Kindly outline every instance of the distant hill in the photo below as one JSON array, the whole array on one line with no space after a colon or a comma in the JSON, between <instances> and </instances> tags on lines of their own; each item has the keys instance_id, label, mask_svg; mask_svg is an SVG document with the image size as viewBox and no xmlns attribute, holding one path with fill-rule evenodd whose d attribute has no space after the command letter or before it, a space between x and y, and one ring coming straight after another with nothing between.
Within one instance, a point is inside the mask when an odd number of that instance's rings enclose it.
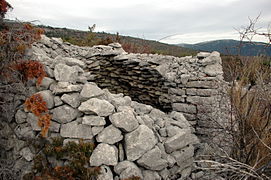
<instances>
[{"instance_id":1,"label":"distant hill","mask_svg":"<svg viewBox=\"0 0 271 180\"><path fill-rule=\"evenodd\" d=\"M91 31L84 31L72 29L64 28L58 28L49 26L41 25L37 26L45 30L45 34L49 37L61 37L64 41L73 42L78 42L90 36L94 36L96 42L93 42L92 45L107 43L109 38L115 41L119 37L118 41L123 45L133 50L137 50L142 53L141 50L143 49L147 49L147 53L170 55L179 57L191 55L196 55L198 51L192 49L186 48L180 46L167 44L165 43L161 43L157 41L149 40L138 38L127 36L119 35L117 38L117 35L104 32L94 32L91 34L88 33ZM4 22L10 26L17 27L21 24L13 20L4 19Z\"/></svg>"},{"instance_id":2,"label":"distant hill","mask_svg":"<svg viewBox=\"0 0 271 180\"><path fill-rule=\"evenodd\" d=\"M210 51L217 51L225 55L235 55L239 54L239 50L241 51L240 55L247 56L251 56L264 55L271 56L271 46L267 47L267 43L255 42L244 42L240 43L240 41L230 39L226 40L219 40L209 41L193 44L178 44L178 46L194 49L195 50L212 52ZM239 46L240 47L242 48L240 50Z\"/></svg>"},{"instance_id":3,"label":"distant hill","mask_svg":"<svg viewBox=\"0 0 271 180\"><path fill-rule=\"evenodd\" d=\"M149 48L150 53L156 53L160 54L176 56L178 57L190 55L196 55L197 51L187 48L175 45L165 44L167 43L161 43L157 41L149 40L138 38L127 36L119 35L121 45L127 44L131 44L142 48L143 47ZM46 26L41 28L45 29L45 34L50 37L60 37L63 39L76 38L81 39L86 37L89 32L87 31L83 31L75 30L64 28L54 28ZM95 38L102 40L106 40L107 38L115 40L117 37L117 35L104 32L94 32Z\"/></svg>"}]
</instances>

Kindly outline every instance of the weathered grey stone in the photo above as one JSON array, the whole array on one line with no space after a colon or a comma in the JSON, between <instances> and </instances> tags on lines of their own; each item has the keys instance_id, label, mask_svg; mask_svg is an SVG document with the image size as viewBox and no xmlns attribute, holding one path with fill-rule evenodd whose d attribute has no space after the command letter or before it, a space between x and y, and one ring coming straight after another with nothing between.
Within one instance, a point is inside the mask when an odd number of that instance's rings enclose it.
<instances>
[{"instance_id":1,"label":"weathered grey stone","mask_svg":"<svg viewBox=\"0 0 271 180\"><path fill-rule=\"evenodd\" d=\"M121 141L123 139L123 135L122 135L121 131L112 125L109 126L103 129L103 131L99 133L97 137L96 138L97 142L101 142L109 144L115 144L117 142Z\"/></svg>"},{"instance_id":2,"label":"weathered grey stone","mask_svg":"<svg viewBox=\"0 0 271 180\"><path fill-rule=\"evenodd\" d=\"M84 124L92 126L102 126L106 124L105 118L103 117L91 115L89 116L84 116L83 119L82 124Z\"/></svg>"},{"instance_id":3,"label":"weathered grey stone","mask_svg":"<svg viewBox=\"0 0 271 180\"><path fill-rule=\"evenodd\" d=\"M104 126L96 126L92 127L92 131L94 137L95 136L99 133L104 129Z\"/></svg>"},{"instance_id":4,"label":"weathered grey stone","mask_svg":"<svg viewBox=\"0 0 271 180\"><path fill-rule=\"evenodd\" d=\"M97 98L93 98L81 103L81 104L78 109L83 112L87 114L93 114L93 113L98 115L99 116L105 117L110 115L114 112L114 108L115 109L113 105L107 101L98 99Z\"/></svg>"},{"instance_id":5,"label":"weathered grey stone","mask_svg":"<svg viewBox=\"0 0 271 180\"><path fill-rule=\"evenodd\" d=\"M143 178L141 170L137 167L137 165L132 162L126 160L126 161L119 162L114 168L114 172L119 175L120 175L121 180L122 179L129 178L133 176L137 176L138 177Z\"/></svg>"},{"instance_id":6,"label":"weathered grey stone","mask_svg":"<svg viewBox=\"0 0 271 180\"><path fill-rule=\"evenodd\" d=\"M119 43L111 43L107 45L110 46L114 48L122 48L122 45Z\"/></svg>"},{"instance_id":7,"label":"weathered grey stone","mask_svg":"<svg viewBox=\"0 0 271 180\"><path fill-rule=\"evenodd\" d=\"M161 170L167 167L167 161L161 158L161 152L157 145L154 148L147 152L139 159L137 161L138 164L146 168L146 169L155 170Z\"/></svg>"},{"instance_id":8,"label":"weathered grey stone","mask_svg":"<svg viewBox=\"0 0 271 180\"><path fill-rule=\"evenodd\" d=\"M69 66L76 66L76 65L80 67L84 68L86 64L82 61L74 58L68 57L56 57L56 58L55 60L59 62L64 63Z\"/></svg>"},{"instance_id":9,"label":"weathered grey stone","mask_svg":"<svg viewBox=\"0 0 271 180\"><path fill-rule=\"evenodd\" d=\"M145 125L149 127L151 129L152 128L154 124L154 120L152 118L151 119L149 115L143 115L141 116L140 116Z\"/></svg>"},{"instance_id":10,"label":"weathered grey stone","mask_svg":"<svg viewBox=\"0 0 271 180\"><path fill-rule=\"evenodd\" d=\"M60 106L52 110L53 114L52 119L60 123L66 123L70 122L75 119L76 119L77 116L79 112L78 111L78 110L71 107L67 105L64 105Z\"/></svg>"},{"instance_id":11,"label":"weathered grey stone","mask_svg":"<svg viewBox=\"0 0 271 180\"><path fill-rule=\"evenodd\" d=\"M154 121L158 121L157 120L167 116L165 113L157 109L152 109L149 115Z\"/></svg>"},{"instance_id":12,"label":"weathered grey stone","mask_svg":"<svg viewBox=\"0 0 271 180\"><path fill-rule=\"evenodd\" d=\"M111 170L108 166L102 165L104 166L99 167L101 168L100 173L97 177L96 180L113 180L113 174Z\"/></svg>"},{"instance_id":13,"label":"weathered grey stone","mask_svg":"<svg viewBox=\"0 0 271 180\"><path fill-rule=\"evenodd\" d=\"M62 124L60 131L60 135L63 137L74 138L91 139L93 136L91 128L91 126L81 124L77 124L79 123L75 121L66 124Z\"/></svg>"},{"instance_id":14,"label":"weathered grey stone","mask_svg":"<svg viewBox=\"0 0 271 180\"><path fill-rule=\"evenodd\" d=\"M90 166L99 166L104 165L113 166L117 165L118 161L118 151L116 147L114 146L103 143L99 144L98 145L94 150L91 156L90 157Z\"/></svg>"},{"instance_id":15,"label":"weathered grey stone","mask_svg":"<svg viewBox=\"0 0 271 180\"><path fill-rule=\"evenodd\" d=\"M198 58L204 58L208 57L211 53L207 52L199 52L197 55Z\"/></svg>"},{"instance_id":16,"label":"weathered grey stone","mask_svg":"<svg viewBox=\"0 0 271 180\"><path fill-rule=\"evenodd\" d=\"M157 143L157 139L156 139L152 130L150 129L145 125L140 125L137 129L125 135L125 147L126 155L128 160L133 161L139 159L144 153L153 148L156 143Z\"/></svg>"},{"instance_id":17,"label":"weathered grey stone","mask_svg":"<svg viewBox=\"0 0 271 180\"><path fill-rule=\"evenodd\" d=\"M143 173L143 179L148 180L161 180L161 178L157 172L155 171L148 170L144 170Z\"/></svg>"},{"instance_id":18,"label":"weathered grey stone","mask_svg":"<svg viewBox=\"0 0 271 180\"><path fill-rule=\"evenodd\" d=\"M115 56L113 59L113 60L120 61L124 61L129 59L130 58L129 54L120 54L122 55Z\"/></svg>"},{"instance_id":19,"label":"weathered grey stone","mask_svg":"<svg viewBox=\"0 0 271 180\"><path fill-rule=\"evenodd\" d=\"M196 114L197 110L195 105L188 104L182 103L173 103L172 107L173 109L173 111L185 112L186 113L192 114Z\"/></svg>"},{"instance_id":20,"label":"weathered grey stone","mask_svg":"<svg viewBox=\"0 0 271 180\"><path fill-rule=\"evenodd\" d=\"M137 128L139 124L133 113L133 111L129 110L123 110L125 111L115 113L109 117L110 120L113 125L121 129L126 132L130 132Z\"/></svg>"},{"instance_id":21,"label":"weathered grey stone","mask_svg":"<svg viewBox=\"0 0 271 180\"><path fill-rule=\"evenodd\" d=\"M194 144L199 143L198 138L188 130L184 129L180 131L177 134L172 137L168 138L165 142L165 149L167 153L170 153L174 151L179 150L190 144Z\"/></svg>"},{"instance_id":22,"label":"weathered grey stone","mask_svg":"<svg viewBox=\"0 0 271 180\"><path fill-rule=\"evenodd\" d=\"M126 97L121 97L112 99L111 103L117 108L120 106L130 106L131 104L131 98L128 96L124 96Z\"/></svg>"},{"instance_id":23,"label":"weathered grey stone","mask_svg":"<svg viewBox=\"0 0 271 180\"><path fill-rule=\"evenodd\" d=\"M191 81L186 84L187 87L196 88L204 88L215 89L217 86L216 87L213 81Z\"/></svg>"},{"instance_id":24,"label":"weathered grey stone","mask_svg":"<svg viewBox=\"0 0 271 180\"><path fill-rule=\"evenodd\" d=\"M207 66L205 65L210 65L218 63L220 63L220 61L221 61L219 56L215 56L211 55L199 61L201 64Z\"/></svg>"},{"instance_id":25,"label":"weathered grey stone","mask_svg":"<svg viewBox=\"0 0 271 180\"><path fill-rule=\"evenodd\" d=\"M15 116L16 123L20 124L26 122L27 114L23 111L19 109L16 113Z\"/></svg>"},{"instance_id":26,"label":"weathered grey stone","mask_svg":"<svg viewBox=\"0 0 271 180\"><path fill-rule=\"evenodd\" d=\"M178 151L172 152L171 154L175 159L177 163L180 167L183 167L183 162L186 160L191 158L192 156L193 158L194 152L194 147L191 145L187 146L189 147L184 147L184 148Z\"/></svg>"},{"instance_id":27,"label":"weathered grey stone","mask_svg":"<svg viewBox=\"0 0 271 180\"><path fill-rule=\"evenodd\" d=\"M190 77L190 75L186 74L182 74L180 79L182 84L186 85Z\"/></svg>"},{"instance_id":28,"label":"weathered grey stone","mask_svg":"<svg viewBox=\"0 0 271 180\"><path fill-rule=\"evenodd\" d=\"M165 179L169 179L170 173L168 169L166 168L164 169L163 170L159 172L159 175L162 177L160 178L167 180Z\"/></svg>"},{"instance_id":29,"label":"weathered grey stone","mask_svg":"<svg viewBox=\"0 0 271 180\"><path fill-rule=\"evenodd\" d=\"M80 95L82 98L82 99L86 100L90 98L97 97L98 97L104 94L104 91L99 88L95 83L86 83L86 85L85 83L81 92Z\"/></svg>"},{"instance_id":30,"label":"weathered grey stone","mask_svg":"<svg viewBox=\"0 0 271 180\"><path fill-rule=\"evenodd\" d=\"M29 125L28 123L23 123L25 124L21 124L17 126L16 127L14 131L18 137L33 138L35 137L34 133L32 129ZM1 131L4 131L1 133L3 133L6 131L2 129Z\"/></svg>"},{"instance_id":31,"label":"weathered grey stone","mask_svg":"<svg viewBox=\"0 0 271 180\"><path fill-rule=\"evenodd\" d=\"M178 123L178 124L173 121L172 122L171 124L176 125L182 128L186 128L191 126L190 125L188 121L186 119L182 113L174 111L173 110L170 114L170 117L179 122Z\"/></svg>"},{"instance_id":32,"label":"weathered grey stone","mask_svg":"<svg viewBox=\"0 0 271 180\"><path fill-rule=\"evenodd\" d=\"M83 83L83 84L87 83L88 79L87 77L83 76L78 76L76 82Z\"/></svg>"},{"instance_id":33,"label":"weathered grey stone","mask_svg":"<svg viewBox=\"0 0 271 180\"><path fill-rule=\"evenodd\" d=\"M63 44L63 40L60 38L52 37L52 41L58 43L59 44Z\"/></svg>"},{"instance_id":34,"label":"weathered grey stone","mask_svg":"<svg viewBox=\"0 0 271 180\"><path fill-rule=\"evenodd\" d=\"M187 95L191 95L196 96L194 95L199 96L205 96L209 97L207 96L212 96L217 94L217 90L213 89L200 89L192 88L188 88L186 91Z\"/></svg>"},{"instance_id":35,"label":"weathered grey stone","mask_svg":"<svg viewBox=\"0 0 271 180\"><path fill-rule=\"evenodd\" d=\"M166 128L161 128L160 130L159 128L159 133L162 137L166 137L167 135L167 133Z\"/></svg>"},{"instance_id":36,"label":"weathered grey stone","mask_svg":"<svg viewBox=\"0 0 271 180\"><path fill-rule=\"evenodd\" d=\"M201 105L210 105L214 103L215 101L214 97L206 97L194 96L191 96L187 97L187 102L192 103L190 104Z\"/></svg>"},{"instance_id":37,"label":"weathered grey stone","mask_svg":"<svg viewBox=\"0 0 271 180\"><path fill-rule=\"evenodd\" d=\"M179 89L173 88L169 88L168 93L170 94L177 95L181 95L179 96L185 95L185 90L178 88Z\"/></svg>"},{"instance_id":38,"label":"weathered grey stone","mask_svg":"<svg viewBox=\"0 0 271 180\"><path fill-rule=\"evenodd\" d=\"M80 100L79 93L74 93L70 94L66 94L62 95L61 100L69 105L74 108L77 108L80 104Z\"/></svg>"},{"instance_id":39,"label":"weathered grey stone","mask_svg":"<svg viewBox=\"0 0 271 180\"><path fill-rule=\"evenodd\" d=\"M52 121L51 120L49 130L50 132L54 132L58 133L60 130L60 124L56 122Z\"/></svg>"},{"instance_id":40,"label":"weathered grey stone","mask_svg":"<svg viewBox=\"0 0 271 180\"><path fill-rule=\"evenodd\" d=\"M51 39L44 35L41 35L41 39L38 41L40 42L48 47L51 47L53 45L53 41L52 43Z\"/></svg>"},{"instance_id":41,"label":"weathered grey stone","mask_svg":"<svg viewBox=\"0 0 271 180\"><path fill-rule=\"evenodd\" d=\"M46 107L47 105L48 109L50 109L54 107L54 97L51 91L49 90L43 90L45 91L41 91L37 93L40 94L45 102L46 102Z\"/></svg>"},{"instance_id":42,"label":"weathered grey stone","mask_svg":"<svg viewBox=\"0 0 271 180\"><path fill-rule=\"evenodd\" d=\"M54 75L57 81L66 82L68 82L75 83L78 75L78 69L74 66L71 67L64 64L59 63L59 64L56 65L54 71Z\"/></svg>"},{"instance_id":43,"label":"weathered grey stone","mask_svg":"<svg viewBox=\"0 0 271 180\"><path fill-rule=\"evenodd\" d=\"M31 151L29 147L27 147L23 148L20 152L20 154L24 159L28 161L32 161L34 157L34 155Z\"/></svg>"},{"instance_id":44,"label":"weathered grey stone","mask_svg":"<svg viewBox=\"0 0 271 180\"><path fill-rule=\"evenodd\" d=\"M53 86L53 84L50 88L53 92L53 93L57 95L60 94L72 92L78 92L82 90L82 86L80 85L74 85L67 82L57 82L59 83ZM52 90L51 88L52 86Z\"/></svg>"},{"instance_id":45,"label":"weathered grey stone","mask_svg":"<svg viewBox=\"0 0 271 180\"><path fill-rule=\"evenodd\" d=\"M181 128L176 126L170 125L166 127L166 129L168 137L171 137L175 135L180 131L183 130Z\"/></svg>"},{"instance_id":46,"label":"weathered grey stone","mask_svg":"<svg viewBox=\"0 0 271 180\"><path fill-rule=\"evenodd\" d=\"M210 76L215 76L224 74L223 73L222 66L219 64L211 64L213 65L209 65L203 68L203 72Z\"/></svg>"},{"instance_id":47,"label":"weathered grey stone","mask_svg":"<svg viewBox=\"0 0 271 180\"><path fill-rule=\"evenodd\" d=\"M28 113L27 117L27 121L31 126L34 132L35 131L40 131L41 129L40 125L39 127L38 124L38 117L36 116L32 113Z\"/></svg>"},{"instance_id":48,"label":"weathered grey stone","mask_svg":"<svg viewBox=\"0 0 271 180\"><path fill-rule=\"evenodd\" d=\"M50 85L55 82L54 80L48 77L44 77L42 81L41 80L40 88L45 89L45 90L49 89Z\"/></svg>"},{"instance_id":49,"label":"weathered grey stone","mask_svg":"<svg viewBox=\"0 0 271 180\"><path fill-rule=\"evenodd\" d=\"M132 101L131 106L134 108L136 113L140 115L142 114L146 114L150 113L153 108L149 105L142 104L134 101Z\"/></svg>"},{"instance_id":50,"label":"weathered grey stone","mask_svg":"<svg viewBox=\"0 0 271 180\"><path fill-rule=\"evenodd\" d=\"M59 106L64 104L63 103L60 97L59 96L55 96L54 99L55 106Z\"/></svg>"},{"instance_id":51,"label":"weathered grey stone","mask_svg":"<svg viewBox=\"0 0 271 180\"><path fill-rule=\"evenodd\" d=\"M54 71L48 66L44 66L44 70L46 73L48 77L53 78L54 78L55 74L54 76Z\"/></svg>"}]
</instances>

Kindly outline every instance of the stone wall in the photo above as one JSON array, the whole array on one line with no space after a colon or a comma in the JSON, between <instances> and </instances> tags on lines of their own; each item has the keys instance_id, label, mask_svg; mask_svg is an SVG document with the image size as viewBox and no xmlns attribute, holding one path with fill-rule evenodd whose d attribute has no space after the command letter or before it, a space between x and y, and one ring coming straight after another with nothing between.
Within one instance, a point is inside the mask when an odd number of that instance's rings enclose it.
<instances>
[{"instance_id":1,"label":"stone wall","mask_svg":"<svg viewBox=\"0 0 271 180\"><path fill-rule=\"evenodd\" d=\"M225 83L223 80L223 74L220 55L218 52L208 53L200 53L195 57L190 56L178 58L179 57L147 54L128 54L124 52L120 45L116 43L110 44L109 46L79 47L67 43L63 43L58 39L43 38L41 42L34 47L34 58L39 58L43 56L59 61L63 58L74 58L82 61L82 68L89 73L87 79L92 81L102 88L106 88L112 93L122 93L132 98L132 100L142 103L151 105L165 112L169 112L173 111L182 112L189 121L196 129L197 134L203 138L210 135L210 126L214 125L214 118L221 124L221 109L220 105L221 99L221 91L222 87ZM48 67L53 66L49 62ZM85 81L85 79L80 80Z\"/></svg>"},{"instance_id":2,"label":"stone wall","mask_svg":"<svg viewBox=\"0 0 271 180\"><path fill-rule=\"evenodd\" d=\"M194 157L194 145L199 143L198 138L193 134L195 130L180 112L173 111L168 114L150 106L133 101L130 97L121 93L117 94L112 94L106 89L102 89L93 82L90 82L94 80L93 73L88 72L87 61L82 61L78 59L69 57L57 56L54 58L49 54L42 51L47 48L37 49L33 47L32 57L43 63L48 74L43 80L40 86L37 88L35 82L30 81L26 84L30 94L40 94L46 103L52 118L51 124L47 135L47 139L54 137L60 137L64 138L64 144L70 141L78 142L80 138L94 143L96 147L90 157L88 166L100 166L102 173L98 176L98 180L113 180L123 179L135 176L148 180L185 179L190 176ZM15 121L10 122L11 126L7 123L2 123L1 138L5 139L3 146L7 147L7 154L15 159L14 170L20 170L24 173L31 171L34 157L42 152L43 146L34 147L30 142L35 140L39 136L41 129L38 125L36 116L24 108L23 101L16 108ZM61 165L65 164L65 160L60 160L56 162L48 157L49 163ZM13 130L16 135L11 135ZM43 37L48 41L54 41ZM61 40L55 39L55 43ZM65 54L61 51L61 55Z\"/></svg>"},{"instance_id":3,"label":"stone wall","mask_svg":"<svg viewBox=\"0 0 271 180\"><path fill-rule=\"evenodd\" d=\"M64 143L81 139L93 142L96 146L89 160L89 166L102 166L102 173L99 178L105 180L116 180L130 177L134 175L146 179L185 179L191 175L195 146L199 141L195 134L203 141L205 136L210 136L211 118L217 118L221 121L219 102L221 98L219 91L224 83L220 56L218 52L208 53L200 53L195 57L190 56L180 58L169 56L138 54L127 54L117 42L106 46L80 47L65 43L61 39L55 38L51 39L43 36L42 40L34 45L28 53L29 58L37 60L43 63L48 76L43 79L41 86L37 88L34 82L29 81L27 89L30 95L37 93L41 94L46 102L53 119L48 134L48 140L52 137L64 137ZM42 151L33 149L28 140L39 136L41 129L37 124L37 118L31 113L25 110L23 103L27 96L21 95L16 106L15 120L11 117L8 123L1 123L1 142L6 151L6 155L15 159L14 169L20 170L25 173L31 170L33 163L33 158ZM60 160L60 165L66 162Z\"/></svg>"}]
</instances>

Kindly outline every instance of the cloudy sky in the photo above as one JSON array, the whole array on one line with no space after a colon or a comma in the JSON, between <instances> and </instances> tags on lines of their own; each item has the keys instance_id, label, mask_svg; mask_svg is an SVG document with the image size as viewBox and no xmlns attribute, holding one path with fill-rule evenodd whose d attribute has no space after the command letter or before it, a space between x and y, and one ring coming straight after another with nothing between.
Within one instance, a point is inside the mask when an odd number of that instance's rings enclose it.
<instances>
[{"instance_id":1,"label":"cloudy sky","mask_svg":"<svg viewBox=\"0 0 271 180\"><path fill-rule=\"evenodd\" d=\"M111 33L119 32L120 34L142 38L155 40L167 43L194 43L204 41L219 39L238 39L239 35L235 29L248 25L249 21L248 17L255 18L261 13L260 19L257 27L265 32L271 23L271 0L133 0L75 0L6 0L15 8L6 17L12 19L16 18L23 21L31 21L38 20L38 24L48 25L56 27L64 27L82 30L87 30L89 26L96 24L96 31L103 31ZM253 40L262 41L266 41L257 37Z\"/></svg>"}]
</instances>

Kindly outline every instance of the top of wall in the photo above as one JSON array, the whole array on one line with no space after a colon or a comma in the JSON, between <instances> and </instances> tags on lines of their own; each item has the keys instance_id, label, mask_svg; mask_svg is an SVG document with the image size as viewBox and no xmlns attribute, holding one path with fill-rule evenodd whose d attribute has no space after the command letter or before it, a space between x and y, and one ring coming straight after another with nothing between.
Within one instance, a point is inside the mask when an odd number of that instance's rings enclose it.
<instances>
[{"instance_id":1,"label":"top of wall","mask_svg":"<svg viewBox=\"0 0 271 180\"><path fill-rule=\"evenodd\" d=\"M180 83L185 84L188 80L206 80L210 79L223 80L223 76L222 63L219 52L207 53L209 52L200 52L194 57L191 56L181 57L168 56L155 54L128 54L122 49L120 44L116 43L109 44L108 46L100 45L92 47L81 47L64 42L59 38L49 38L43 35L42 38L38 43L34 44L33 49L35 53L34 58L44 61L44 57L48 57L47 60L51 66L56 63L49 59L56 59L60 57L70 57L82 60L84 64L82 68L86 68L90 65L91 67L97 57L104 57L102 56L112 57L112 60L121 62L122 63L130 64L137 63L140 67L145 68L151 68L156 70L167 80L171 82Z\"/></svg>"}]
</instances>

